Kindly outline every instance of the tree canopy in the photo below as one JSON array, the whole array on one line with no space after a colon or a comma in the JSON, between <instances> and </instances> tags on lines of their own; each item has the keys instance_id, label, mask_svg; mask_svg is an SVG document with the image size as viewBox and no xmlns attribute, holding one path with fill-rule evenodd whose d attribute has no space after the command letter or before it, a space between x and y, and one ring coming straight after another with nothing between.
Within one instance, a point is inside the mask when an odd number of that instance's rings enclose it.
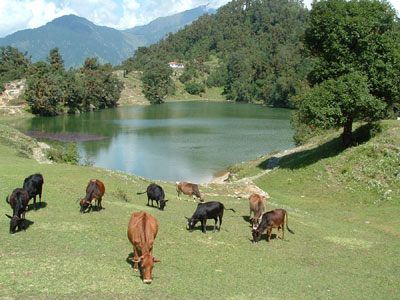
<instances>
[{"instance_id":1,"label":"tree canopy","mask_svg":"<svg viewBox=\"0 0 400 300\"><path fill-rule=\"evenodd\" d=\"M307 75L312 88L295 97L295 103L299 109L296 116L296 120L311 126L315 126L320 128L343 127L343 143L346 147L352 142L351 131L353 121L370 121L377 120L392 113L396 103L400 98L400 33L398 29L398 21L394 10L387 2L374 0L322 0L313 4L304 38L306 49L312 57L312 71Z\"/></svg>"},{"instance_id":2,"label":"tree canopy","mask_svg":"<svg viewBox=\"0 0 400 300\"><path fill-rule=\"evenodd\" d=\"M9 81L20 79L24 77L28 67L30 64L30 57L27 57L27 52L23 53L16 48L9 46L5 47L0 47L0 94L4 89L4 84Z\"/></svg>"}]
</instances>

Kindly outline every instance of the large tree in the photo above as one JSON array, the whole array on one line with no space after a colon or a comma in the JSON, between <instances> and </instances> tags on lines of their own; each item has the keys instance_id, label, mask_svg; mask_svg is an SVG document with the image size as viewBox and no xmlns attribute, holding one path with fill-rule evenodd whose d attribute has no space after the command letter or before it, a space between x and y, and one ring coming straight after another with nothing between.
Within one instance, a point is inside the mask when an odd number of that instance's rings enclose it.
<instances>
[{"instance_id":1,"label":"large tree","mask_svg":"<svg viewBox=\"0 0 400 300\"><path fill-rule=\"evenodd\" d=\"M159 60L154 60L145 65L142 77L143 87L143 92L146 98L153 104L159 104L163 103L165 98L168 94L168 89L172 86L172 82L171 78L172 70L166 63Z\"/></svg>"},{"instance_id":2,"label":"large tree","mask_svg":"<svg viewBox=\"0 0 400 300\"><path fill-rule=\"evenodd\" d=\"M9 81L23 78L27 69L30 64L30 57L27 57L27 52L23 53L18 51L18 49L10 46L5 47L0 47L0 94L4 89L4 84Z\"/></svg>"},{"instance_id":3,"label":"large tree","mask_svg":"<svg viewBox=\"0 0 400 300\"><path fill-rule=\"evenodd\" d=\"M388 2L373 0L323 0L314 3L309 16L309 22L305 35L305 46L313 58L313 67L308 76L309 81L313 90L306 92L296 98L296 104L299 108L296 118L306 124L323 128L343 126L343 146L348 146L352 139L351 130L353 121L373 121L382 117L381 111L386 105L386 115L390 114L393 110L394 105L400 97L400 34L398 28L398 20L395 12ZM332 96L332 89L336 84L338 88ZM366 96L365 91L377 99ZM348 109L350 103L353 109Z\"/></svg>"}]
</instances>

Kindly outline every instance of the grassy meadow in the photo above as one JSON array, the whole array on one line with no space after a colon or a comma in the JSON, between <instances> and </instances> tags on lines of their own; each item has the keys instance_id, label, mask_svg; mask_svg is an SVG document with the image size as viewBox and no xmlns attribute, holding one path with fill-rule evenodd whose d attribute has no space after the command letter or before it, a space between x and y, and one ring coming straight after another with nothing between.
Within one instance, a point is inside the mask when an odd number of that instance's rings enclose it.
<instances>
[{"instance_id":1,"label":"grassy meadow","mask_svg":"<svg viewBox=\"0 0 400 300\"><path fill-rule=\"evenodd\" d=\"M3 216L0 220L0 299L257 299L400 299L400 199L399 195L400 123L386 122L382 133L355 147L339 152L337 134L318 141L301 151L282 157L279 168L252 180L272 197L267 200L267 209L286 208L289 215L289 226L296 234L285 231L285 240L266 242L264 234L259 244L252 244L249 220L248 200L231 196L235 191L240 192L241 186L238 182L205 185L200 188L206 193L206 201L214 200L223 202L227 208L234 208L237 212L225 211L221 232L212 233L213 220L208 221L208 234L201 234L200 225L192 233L187 230L185 216L191 216L198 203L176 199L175 183L157 182L164 187L168 201L165 212L147 206L147 196L135 194L144 191L151 181L119 172L90 167L61 164L41 165L32 159L21 156L21 145L0 139L0 207ZM154 245L154 255L161 260L153 270L154 279L151 285L144 284L127 259L133 252L126 233L130 215L136 211L147 211L159 220L159 232ZM35 212L31 202L26 217L27 231L9 235L9 219L3 214L12 212L4 198L16 187L21 187L25 177L36 172L44 175L43 206ZM83 197L87 183L92 177L104 181L106 191L103 200L104 211L80 214L77 199ZM256 175L263 171L271 154L233 167L242 185L246 185L246 177ZM369 177L380 181L380 186ZM394 169L390 175L384 171Z\"/></svg>"}]
</instances>

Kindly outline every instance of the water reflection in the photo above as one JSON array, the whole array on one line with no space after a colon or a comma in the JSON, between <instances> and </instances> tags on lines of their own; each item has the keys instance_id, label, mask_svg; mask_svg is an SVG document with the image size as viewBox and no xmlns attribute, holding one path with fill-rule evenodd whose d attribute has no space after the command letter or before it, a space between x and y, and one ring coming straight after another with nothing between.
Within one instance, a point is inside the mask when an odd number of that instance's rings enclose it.
<instances>
[{"instance_id":1,"label":"water reflection","mask_svg":"<svg viewBox=\"0 0 400 300\"><path fill-rule=\"evenodd\" d=\"M64 132L76 132L93 134L108 137L102 140L79 142L78 147L81 156L87 156L95 162L95 166L118 170L153 179L177 181L208 182L215 172L224 168L228 165L253 158L259 155L293 147L292 134L289 121L290 111L282 109L274 109L247 104L182 102L140 107L124 107L77 115L47 118L36 118L16 125L21 131Z\"/></svg>"}]
</instances>

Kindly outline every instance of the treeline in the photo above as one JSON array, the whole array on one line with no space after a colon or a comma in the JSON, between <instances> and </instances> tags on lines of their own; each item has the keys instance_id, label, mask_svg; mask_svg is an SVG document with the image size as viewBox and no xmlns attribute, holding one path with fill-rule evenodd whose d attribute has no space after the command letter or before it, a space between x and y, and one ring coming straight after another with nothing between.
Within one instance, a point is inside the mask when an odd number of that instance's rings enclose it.
<instances>
[{"instance_id":1,"label":"treeline","mask_svg":"<svg viewBox=\"0 0 400 300\"><path fill-rule=\"evenodd\" d=\"M26 53L19 52L17 48L9 47L1 47L0 68L0 83L3 90L5 82L18 79L26 78L26 85L24 97L28 104L32 113L44 116L52 116L64 113L72 113L116 106L118 100L123 87L121 83L112 72L113 70L110 64L101 65L96 58L88 58L80 69L76 69L65 70L64 62L57 48L52 49L47 57L46 62L42 61L32 63Z\"/></svg>"},{"instance_id":2,"label":"treeline","mask_svg":"<svg viewBox=\"0 0 400 300\"><path fill-rule=\"evenodd\" d=\"M193 93L199 93L206 86L210 87L217 86L222 87L227 99L246 102L262 101L268 105L283 107L291 107L290 97L305 85L310 63L308 58L301 55L303 48L301 37L305 31L308 12L304 7L301 1L289 0L234 0L219 9L215 15L205 15L175 34L171 34L163 40L149 47L142 47L137 50L134 56L121 64L127 73L133 70L146 71L146 65L155 61L166 63L170 61L185 62L185 71L179 79L185 86L186 91ZM218 62L216 67L211 68L204 63L216 57ZM203 81L197 79L206 77Z\"/></svg>"}]
</instances>

